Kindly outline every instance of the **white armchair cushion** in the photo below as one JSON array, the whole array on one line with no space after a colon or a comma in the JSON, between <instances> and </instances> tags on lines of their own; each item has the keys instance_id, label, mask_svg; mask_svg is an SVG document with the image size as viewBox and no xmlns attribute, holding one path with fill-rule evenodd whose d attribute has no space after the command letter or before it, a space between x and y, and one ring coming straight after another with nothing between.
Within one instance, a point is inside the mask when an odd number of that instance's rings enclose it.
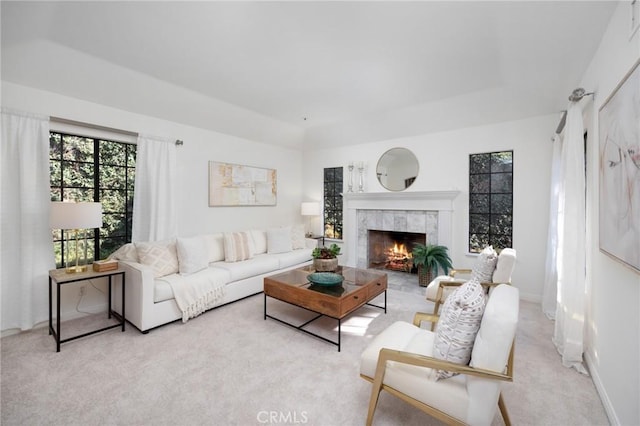
<instances>
[{"instance_id":1,"label":"white armchair cushion","mask_svg":"<svg viewBox=\"0 0 640 426\"><path fill-rule=\"evenodd\" d=\"M436 301L437 292L441 282L454 281L454 278L448 275L437 276L426 288L426 298L432 301ZM449 294L455 290L455 287L443 288L443 296L446 298Z\"/></svg>"},{"instance_id":2,"label":"white armchair cushion","mask_svg":"<svg viewBox=\"0 0 640 426\"><path fill-rule=\"evenodd\" d=\"M179 265L179 273L182 275L188 275L202 270L208 267L209 261L209 251L205 238L200 236L188 238L177 238L177 242L176 242Z\"/></svg>"},{"instance_id":3,"label":"white armchair cushion","mask_svg":"<svg viewBox=\"0 0 640 426\"><path fill-rule=\"evenodd\" d=\"M436 334L433 353L435 358L465 365L469 363L477 333L481 323L485 306L485 295L482 287L478 281L471 280L456 289L445 301L436 328ZM438 371L437 378L442 379L451 377L457 373L447 371Z\"/></svg>"},{"instance_id":4,"label":"white armchair cushion","mask_svg":"<svg viewBox=\"0 0 640 426\"><path fill-rule=\"evenodd\" d=\"M135 243L135 245L140 263L151 267L154 277L158 278L167 275L178 272L179 268L175 239L156 242L145 242Z\"/></svg>"},{"instance_id":5,"label":"white armchair cushion","mask_svg":"<svg viewBox=\"0 0 640 426\"><path fill-rule=\"evenodd\" d=\"M516 250L511 248L504 248L500 253L497 262L492 278L492 283L511 283L511 276L513 272L515 266L516 260Z\"/></svg>"},{"instance_id":6,"label":"white armchair cushion","mask_svg":"<svg viewBox=\"0 0 640 426\"><path fill-rule=\"evenodd\" d=\"M390 361L387 366L383 380L384 384L399 390L413 398L437 408L459 419L467 418L468 397L465 376L461 375L444 381L433 381L433 370L426 367L419 367ZM386 328L383 332L376 336L362 354L360 366L360 374L374 379L380 348L388 348L428 356L433 356L433 345L435 333L415 326L409 323L399 321Z\"/></svg>"}]
</instances>

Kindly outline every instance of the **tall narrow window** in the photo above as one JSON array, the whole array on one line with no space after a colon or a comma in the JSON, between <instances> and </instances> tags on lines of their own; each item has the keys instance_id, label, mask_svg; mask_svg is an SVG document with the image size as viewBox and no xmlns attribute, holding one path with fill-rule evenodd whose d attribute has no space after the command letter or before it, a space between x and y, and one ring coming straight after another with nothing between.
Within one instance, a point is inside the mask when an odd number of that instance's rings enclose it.
<instances>
[{"instance_id":1,"label":"tall narrow window","mask_svg":"<svg viewBox=\"0 0 640 426\"><path fill-rule=\"evenodd\" d=\"M513 151L498 152L477 154L471 154L469 161L469 253L479 253L486 245L492 245L496 249L508 247L513 247L512 235L513 231Z\"/></svg>"},{"instance_id":2,"label":"tall narrow window","mask_svg":"<svg viewBox=\"0 0 640 426\"><path fill-rule=\"evenodd\" d=\"M327 238L338 239L342 239L343 229L342 230L343 220L343 201L342 197L343 187L343 167L324 168L324 236Z\"/></svg>"},{"instance_id":3,"label":"tall narrow window","mask_svg":"<svg viewBox=\"0 0 640 426\"><path fill-rule=\"evenodd\" d=\"M50 132L50 181L52 201L86 201L101 202L103 210L103 228L95 230L89 241L88 258L95 260L105 258L121 245L131 241L131 231L133 208L133 195L135 172L136 146L132 144L54 132ZM54 248L57 266L64 265L64 250L60 230L54 230Z\"/></svg>"}]
</instances>

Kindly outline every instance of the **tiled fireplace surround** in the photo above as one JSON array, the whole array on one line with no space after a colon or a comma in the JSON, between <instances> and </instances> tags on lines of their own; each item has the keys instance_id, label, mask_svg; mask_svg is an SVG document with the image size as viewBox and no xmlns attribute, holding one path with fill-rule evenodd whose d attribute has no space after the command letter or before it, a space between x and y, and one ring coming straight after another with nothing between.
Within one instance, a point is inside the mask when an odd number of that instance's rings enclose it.
<instances>
[{"instance_id":1,"label":"tiled fireplace surround","mask_svg":"<svg viewBox=\"0 0 640 426\"><path fill-rule=\"evenodd\" d=\"M364 268L368 267L368 230L424 233L428 242L451 247L452 229L453 201L460 191L430 191L426 192L395 192L373 193L344 193L344 240L346 260L345 265Z\"/></svg>"}]
</instances>

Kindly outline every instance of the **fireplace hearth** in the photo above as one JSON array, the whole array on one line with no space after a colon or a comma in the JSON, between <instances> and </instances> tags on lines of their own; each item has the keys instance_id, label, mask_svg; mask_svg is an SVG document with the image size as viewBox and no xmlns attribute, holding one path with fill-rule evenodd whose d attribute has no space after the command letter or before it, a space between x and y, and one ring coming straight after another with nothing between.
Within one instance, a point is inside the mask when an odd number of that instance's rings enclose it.
<instances>
[{"instance_id":1,"label":"fireplace hearth","mask_svg":"<svg viewBox=\"0 0 640 426\"><path fill-rule=\"evenodd\" d=\"M405 272L412 272L413 266L411 253L415 244L420 243L424 244L426 239L426 234L422 233L387 231L368 230L368 250L369 268L380 269L386 269Z\"/></svg>"}]
</instances>

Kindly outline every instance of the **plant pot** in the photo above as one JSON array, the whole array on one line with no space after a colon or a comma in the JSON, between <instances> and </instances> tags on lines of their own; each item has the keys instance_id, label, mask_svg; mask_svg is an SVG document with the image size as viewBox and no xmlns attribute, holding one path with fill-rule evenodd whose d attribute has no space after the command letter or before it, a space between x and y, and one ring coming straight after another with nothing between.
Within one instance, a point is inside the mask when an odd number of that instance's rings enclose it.
<instances>
[{"instance_id":1,"label":"plant pot","mask_svg":"<svg viewBox=\"0 0 640 426\"><path fill-rule=\"evenodd\" d=\"M433 279L433 271L429 268L424 268L422 265L418 265L418 277L419 285L426 288Z\"/></svg>"},{"instance_id":2,"label":"plant pot","mask_svg":"<svg viewBox=\"0 0 640 426\"><path fill-rule=\"evenodd\" d=\"M338 258L328 259L313 259L313 264L315 271L320 272L332 272L336 270L338 266Z\"/></svg>"}]
</instances>

